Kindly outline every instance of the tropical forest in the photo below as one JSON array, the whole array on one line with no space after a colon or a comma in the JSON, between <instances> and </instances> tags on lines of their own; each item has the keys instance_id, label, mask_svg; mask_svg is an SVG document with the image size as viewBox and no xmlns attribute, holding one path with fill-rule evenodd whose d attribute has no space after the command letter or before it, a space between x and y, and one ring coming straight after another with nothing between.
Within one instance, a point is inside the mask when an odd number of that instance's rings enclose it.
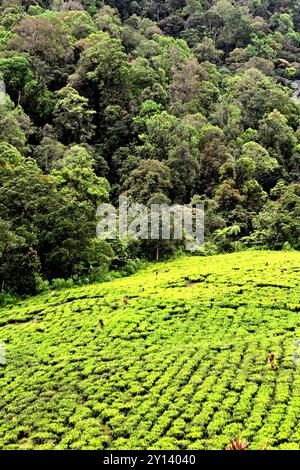
<instances>
[{"instance_id":1,"label":"tropical forest","mask_svg":"<svg viewBox=\"0 0 300 470\"><path fill-rule=\"evenodd\" d=\"M219 450L300 450L300 42L300 0L0 0L0 450L171 450L186 451ZM102 205L118 207L121 196L130 204L150 210L153 205L204 207L204 243L187 252L185 238L125 237L99 238L97 210Z\"/></svg>"}]
</instances>

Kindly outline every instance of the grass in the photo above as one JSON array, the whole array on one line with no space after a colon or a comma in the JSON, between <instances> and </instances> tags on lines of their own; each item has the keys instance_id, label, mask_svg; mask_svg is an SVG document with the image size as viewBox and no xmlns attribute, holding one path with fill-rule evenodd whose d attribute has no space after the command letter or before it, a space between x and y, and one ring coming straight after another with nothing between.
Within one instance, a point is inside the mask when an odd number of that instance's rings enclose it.
<instances>
[{"instance_id":1,"label":"grass","mask_svg":"<svg viewBox=\"0 0 300 470\"><path fill-rule=\"evenodd\" d=\"M300 253L247 252L204 258L183 258L173 262L154 265L130 277L103 284L49 293L0 311L0 339L6 347L7 364L0 366L0 449L224 449L232 439L241 439L249 444L249 449L300 449L300 358L300 326L298 277L300 261ZM270 353L275 353L275 362L266 360Z\"/></svg>"}]
</instances>

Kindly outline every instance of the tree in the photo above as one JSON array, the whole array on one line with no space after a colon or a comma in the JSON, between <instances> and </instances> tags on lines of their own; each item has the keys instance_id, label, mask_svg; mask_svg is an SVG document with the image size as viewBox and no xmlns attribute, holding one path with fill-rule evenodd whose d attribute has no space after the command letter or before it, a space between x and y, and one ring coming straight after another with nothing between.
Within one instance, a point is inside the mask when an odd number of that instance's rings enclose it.
<instances>
[{"instance_id":1,"label":"tree","mask_svg":"<svg viewBox=\"0 0 300 470\"><path fill-rule=\"evenodd\" d=\"M241 195L240 191L236 188L233 180L224 180L218 188L216 192L216 200L221 210L226 211L224 212L229 212L235 209L237 205L241 205L245 200L245 196Z\"/></svg>"},{"instance_id":2,"label":"tree","mask_svg":"<svg viewBox=\"0 0 300 470\"><path fill-rule=\"evenodd\" d=\"M248 226L251 227L252 223L253 214L259 212L267 201L267 193L263 189L261 185L253 178L249 178L243 185L240 190L241 194L245 196L245 200L243 206L247 211L246 215L248 222Z\"/></svg>"},{"instance_id":3,"label":"tree","mask_svg":"<svg viewBox=\"0 0 300 470\"><path fill-rule=\"evenodd\" d=\"M167 162L166 163L171 170L172 184L171 199L177 203L189 203L194 193L198 183L200 166L198 162L191 154L189 150L189 146L187 142L183 142L175 148L170 150Z\"/></svg>"},{"instance_id":4,"label":"tree","mask_svg":"<svg viewBox=\"0 0 300 470\"><path fill-rule=\"evenodd\" d=\"M254 162L256 168L254 173L254 177L263 187L267 191L274 187L276 183L280 178L282 174L279 164L276 158L271 157L266 149L256 142L251 141L243 145L242 150L242 156L250 159Z\"/></svg>"},{"instance_id":5,"label":"tree","mask_svg":"<svg viewBox=\"0 0 300 470\"><path fill-rule=\"evenodd\" d=\"M139 165L131 174L129 180L129 190L125 193L132 201L147 204L153 196L159 193L167 195L171 187L171 171L165 164L156 160L152 160L142 160Z\"/></svg>"},{"instance_id":6,"label":"tree","mask_svg":"<svg viewBox=\"0 0 300 470\"><path fill-rule=\"evenodd\" d=\"M173 80L171 89L172 89L174 100L182 103L183 104L187 103L193 99L196 95L199 84L199 80L205 72L202 66L198 62L195 58L190 58L188 61L173 69Z\"/></svg>"},{"instance_id":7,"label":"tree","mask_svg":"<svg viewBox=\"0 0 300 470\"><path fill-rule=\"evenodd\" d=\"M124 145L126 145L131 134L131 114L125 109L118 105L110 105L104 110L103 121L103 138L104 142L102 147L103 149L103 153L107 161L110 161L110 157L116 150Z\"/></svg>"},{"instance_id":8,"label":"tree","mask_svg":"<svg viewBox=\"0 0 300 470\"><path fill-rule=\"evenodd\" d=\"M0 197L0 207L2 219L8 229L8 237L2 245L0 279L2 286L5 290L10 290L23 294L36 293L40 278L41 264L36 250L37 240L37 232L32 222L42 202L44 195L44 190L47 184L46 182L37 171L37 168L32 161L23 162L18 158L7 173L1 174ZM18 270L14 269L18 265Z\"/></svg>"},{"instance_id":9,"label":"tree","mask_svg":"<svg viewBox=\"0 0 300 470\"><path fill-rule=\"evenodd\" d=\"M84 10L84 8L80 1L81 0L63 0L61 7L61 10L64 11L80 11Z\"/></svg>"},{"instance_id":10,"label":"tree","mask_svg":"<svg viewBox=\"0 0 300 470\"><path fill-rule=\"evenodd\" d=\"M6 57L0 58L0 72L3 76L6 86L7 92L16 103L20 104L26 96L28 94L36 87L36 82L35 82L32 70L31 70L29 61L27 57L21 55L17 55L12 57Z\"/></svg>"},{"instance_id":11,"label":"tree","mask_svg":"<svg viewBox=\"0 0 300 470\"><path fill-rule=\"evenodd\" d=\"M219 181L220 171L222 167L231 157L229 152L227 148L221 140L215 138L204 148L200 165L200 186L203 192L208 195L212 195Z\"/></svg>"},{"instance_id":12,"label":"tree","mask_svg":"<svg viewBox=\"0 0 300 470\"><path fill-rule=\"evenodd\" d=\"M119 37L122 29L122 24L117 10L113 9L108 5L106 5L100 9L95 18L96 26L97 24L98 29L104 32L108 32L112 37Z\"/></svg>"},{"instance_id":13,"label":"tree","mask_svg":"<svg viewBox=\"0 0 300 470\"><path fill-rule=\"evenodd\" d=\"M17 23L19 22L22 17L23 11L21 3L19 0L2 0L0 7L1 9L1 26L8 30L12 30Z\"/></svg>"},{"instance_id":14,"label":"tree","mask_svg":"<svg viewBox=\"0 0 300 470\"><path fill-rule=\"evenodd\" d=\"M265 114L269 113L276 109L283 114L292 122L296 119L298 112L292 102L289 95L285 89L275 84L271 78L268 78L259 71L255 69L251 69L242 74L237 75L228 81L227 99L231 102L237 102L241 110L242 116L242 120L245 129L250 128L257 128L258 121L263 118Z\"/></svg>"},{"instance_id":15,"label":"tree","mask_svg":"<svg viewBox=\"0 0 300 470\"><path fill-rule=\"evenodd\" d=\"M94 202L102 197L106 198L108 193L104 181L96 194L88 180L86 184L92 193L84 197L85 186L74 174L78 166L74 167L73 179L67 180L68 173L56 174L45 176L33 160L28 159L12 165L9 172L0 172L0 197L1 225L7 235L4 239L0 236L0 283L5 289L22 294L33 294L39 291L43 276L50 280L59 277L64 278L88 275L91 271L96 269L96 256L98 255L98 267L106 265L109 254L108 247L101 245L104 251L100 257L100 245L94 240L96 235L96 214ZM76 154L82 165L87 160L84 155L78 156L78 150ZM96 184L98 180L94 178L92 183ZM70 159L77 157L71 154ZM61 181L65 176L65 182Z\"/></svg>"},{"instance_id":16,"label":"tree","mask_svg":"<svg viewBox=\"0 0 300 470\"><path fill-rule=\"evenodd\" d=\"M243 156L237 160L236 165L236 181L239 188L241 188L244 184L245 183L253 178L256 169L256 165L253 159L250 158L245 156Z\"/></svg>"},{"instance_id":17,"label":"tree","mask_svg":"<svg viewBox=\"0 0 300 470\"><path fill-rule=\"evenodd\" d=\"M225 53L227 54L236 47L242 47L250 41L252 31L252 20L248 8L237 4L233 4L227 0L218 0L205 15L210 28L210 35L215 36L217 47L225 49Z\"/></svg>"},{"instance_id":18,"label":"tree","mask_svg":"<svg viewBox=\"0 0 300 470\"><path fill-rule=\"evenodd\" d=\"M0 117L0 140L4 141L10 144L16 148L20 153L24 154L28 153L29 149L27 145L27 141L32 129L30 118L24 113L23 109L19 106L15 107L11 100L7 96L4 104L0 105L1 114Z\"/></svg>"},{"instance_id":19,"label":"tree","mask_svg":"<svg viewBox=\"0 0 300 470\"><path fill-rule=\"evenodd\" d=\"M95 24L90 15L86 12L78 9L74 10L67 10L63 9L64 13L59 15L59 17L68 28L69 29L69 33L73 39L79 40L88 37L92 33L96 32L97 29ZM68 2L71 3L76 3L74 2Z\"/></svg>"},{"instance_id":20,"label":"tree","mask_svg":"<svg viewBox=\"0 0 300 470\"><path fill-rule=\"evenodd\" d=\"M18 150L10 144L6 142L0 142L0 171L1 173L1 169L10 168L11 166L15 166L21 164L24 160L24 158Z\"/></svg>"},{"instance_id":21,"label":"tree","mask_svg":"<svg viewBox=\"0 0 300 470\"><path fill-rule=\"evenodd\" d=\"M48 64L53 66L58 65L64 65L73 61L73 52L70 43L70 38L66 29L61 23L55 20L55 18L27 17L29 18L23 18L15 29L15 36L9 41L8 48L22 52L26 52L33 56L37 56Z\"/></svg>"},{"instance_id":22,"label":"tree","mask_svg":"<svg viewBox=\"0 0 300 470\"><path fill-rule=\"evenodd\" d=\"M298 183L288 184L279 182L271 193L272 200L269 200L265 206L261 211L254 219L254 231L252 239L255 245L270 247L274 249L282 249L286 243L296 249L300 249L300 228L299 219L300 197L300 187Z\"/></svg>"},{"instance_id":23,"label":"tree","mask_svg":"<svg viewBox=\"0 0 300 470\"><path fill-rule=\"evenodd\" d=\"M54 118L54 124L60 137L65 144L80 143L86 142L92 139L95 129L93 122L94 115L96 114L94 110L89 109L89 103L88 99L80 95L76 89L68 85L56 93L57 99L53 114Z\"/></svg>"},{"instance_id":24,"label":"tree","mask_svg":"<svg viewBox=\"0 0 300 470\"><path fill-rule=\"evenodd\" d=\"M145 121L147 131L139 136L144 143L144 145L139 148L141 155L148 158L155 158L159 160L167 159L168 155L168 152L176 147L180 142L185 141L189 143L191 153L193 154L196 149L196 139L193 141L193 134L196 134L192 128L186 125L179 119L175 116L170 114L166 111L159 113L155 113L147 119Z\"/></svg>"},{"instance_id":25,"label":"tree","mask_svg":"<svg viewBox=\"0 0 300 470\"><path fill-rule=\"evenodd\" d=\"M137 155L137 152L133 145L126 147L121 147L113 154L111 164L111 170L112 176L111 180L113 184L113 200L118 198L119 194L124 192L129 186L129 182L131 173L138 167L141 160L140 156Z\"/></svg>"},{"instance_id":26,"label":"tree","mask_svg":"<svg viewBox=\"0 0 300 470\"><path fill-rule=\"evenodd\" d=\"M292 129L287 122L287 118L276 109L264 117L259 123L259 132L260 142L275 156L284 164L288 167L291 165L290 159L297 142L297 140Z\"/></svg>"},{"instance_id":27,"label":"tree","mask_svg":"<svg viewBox=\"0 0 300 470\"><path fill-rule=\"evenodd\" d=\"M90 35L88 39L82 41L82 51L75 73L70 76L70 85L79 90L88 91L89 99L95 104L100 119L104 110L108 105L117 104L123 105L130 97L130 81L131 67L127 60L127 58L120 40L110 38L109 34L105 32L101 32Z\"/></svg>"},{"instance_id":28,"label":"tree","mask_svg":"<svg viewBox=\"0 0 300 470\"><path fill-rule=\"evenodd\" d=\"M46 173L50 173L53 168L57 165L59 161L63 159L66 149L64 145L60 142L52 135L45 135L42 139L39 145L36 146L33 152L33 156L37 162L40 168Z\"/></svg>"},{"instance_id":29,"label":"tree","mask_svg":"<svg viewBox=\"0 0 300 470\"><path fill-rule=\"evenodd\" d=\"M209 38L210 37L205 37L202 42L196 45L193 49L193 51L199 62L202 62L207 61L213 63L219 63L221 58L223 55L223 51L219 49L216 49L213 39Z\"/></svg>"},{"instance_id":30,"label":"tree","mask_svg":"<svg viewBox=\"0 0 300 470\"><path fill-rule=\"evenodd\" d=\"M57 165L58 169L52 170L51 175L54 179L58 188L67 193L75 192L77 198L82 201L88 201L96 208L97 204L108 201L109 197L109 191L110 187L108 182L105 178L97 177L93 169L94 163L93 157L88 153L84 147L77 146L73 146L66 152L64 157Z\"/></svg>"}]
</instances>

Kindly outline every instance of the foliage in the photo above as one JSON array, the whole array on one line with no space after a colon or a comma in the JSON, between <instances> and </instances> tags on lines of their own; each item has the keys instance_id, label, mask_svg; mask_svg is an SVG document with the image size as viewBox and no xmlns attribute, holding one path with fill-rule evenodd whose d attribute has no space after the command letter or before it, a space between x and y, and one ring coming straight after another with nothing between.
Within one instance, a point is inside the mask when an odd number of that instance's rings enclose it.
<instances>
[{"instance_id":1,"label":"foliage","mask_svg":"<svg viewBox=\"0 0 300 470\"><path fill-rule=\"evenodd\" d=\"M1 340L6 346L7 366L0 366L0 449L11 450L36 449L118 450L147 449L225 449L231 441L247 443L250 450L265 449L299 449L299 388L300 382L297 339L300 331L299 308L299 290L295 281L299 266L299 253L251 251L242 253L207 257L185 257L172 262L152 265L128 278L114 280L109 283L52 291L67 284L58 278L43 295L0 309ZM267 356L275 354L275 368L271 368Z\"/></svg>"},{"instance_id":2,"label":"foliage","mask_svg":"<svg viewBox=\"0 0 300 470\"><path fill-rule=\"evenodd\" d=\"M107 245L95 243L96 205L103 201L117 204L120 195L127 194L132 202L144 202L147 206L158 200L172 204L188 204L192 201L204 202L206 209L206 247L202 253L238 251L246 247L264 247L274 249L299 249L299 198L300 114L299 110L300 46L300 0L285 2L220 0L203 2L199 0L135 1L103 0L2 0L0 7L0 165L1 222L8 244L1 251L0 279L5 294L35 293L54 278L99 278L122 259L130 260L171 256L178 251L178 244L128 242L122 253L119 239ZM19 264L24 271L14 278L14 271Z\"/></svg>"}]
</instances>

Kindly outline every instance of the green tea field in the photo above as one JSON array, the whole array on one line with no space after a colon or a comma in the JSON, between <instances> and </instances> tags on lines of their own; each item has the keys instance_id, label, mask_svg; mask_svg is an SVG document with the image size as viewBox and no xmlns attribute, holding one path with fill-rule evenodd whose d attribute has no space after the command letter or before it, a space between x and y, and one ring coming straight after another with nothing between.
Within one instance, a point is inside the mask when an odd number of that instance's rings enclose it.
<instances>
[{"instance_id":1,"label":"green tea field","mask_svg":"<svg viewBox=\"0 0 300 470\"><path fill-rule=\"evenodd\" d=\"M232 439L242 439L253 449L300 449L300 322L299 291L300 252L245 252L211 257L185 257L172 262L155 264L130 277L106 283L49 293L0 310L0 342L5 358L0 365L0 449L120 449L181 449L185 450L224 449Z\"/></svg>"}]
</instances>

